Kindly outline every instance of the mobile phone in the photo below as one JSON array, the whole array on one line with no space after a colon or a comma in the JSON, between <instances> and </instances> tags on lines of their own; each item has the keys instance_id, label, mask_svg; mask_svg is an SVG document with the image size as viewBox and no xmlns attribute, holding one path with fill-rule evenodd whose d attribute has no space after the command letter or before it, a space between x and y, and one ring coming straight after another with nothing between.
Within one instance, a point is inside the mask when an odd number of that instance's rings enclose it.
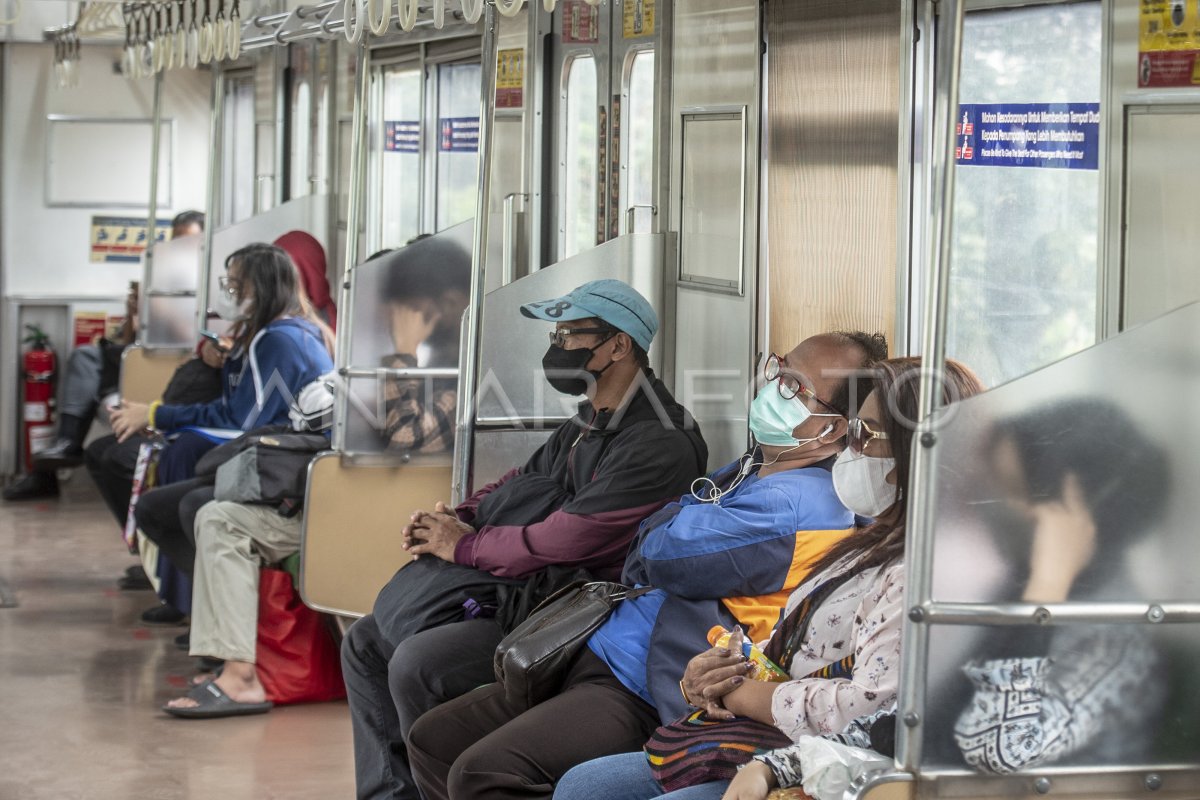
<instances>
[{"instance_id":1,"label":"mobile phone","mask_svg":"<svg viewBox=\"0 0 1200 800\"><path fill-rule=\"evenodd\" d=\"M200 330L200 336L213 344L219 349L223 351L227 349L221 344L219 335L207 330Z\"/></svg>"}]
</instances>

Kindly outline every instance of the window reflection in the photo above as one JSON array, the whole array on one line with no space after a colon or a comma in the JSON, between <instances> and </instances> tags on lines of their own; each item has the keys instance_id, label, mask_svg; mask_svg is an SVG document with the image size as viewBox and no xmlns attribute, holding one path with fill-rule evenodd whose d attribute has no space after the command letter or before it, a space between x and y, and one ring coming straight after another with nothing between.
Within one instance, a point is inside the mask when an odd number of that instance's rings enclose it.
<instances>
[{"instance_id":1,"label":"window reflection","mask_svg":"<svg viewBox=\"0 0 1200 800\"><path fill-rule=\"evenodd\" d=\"M629 76L628 97L628 108L624 110L623 117L627 146L626 209L636 206L648 206L653 204L653 156L655 115L654 96L654 50L642 50L634 54ZM635 214L637 232L650 232L650 219L648 214Z\"/></svg>"},{"instance_id":2,"label":"window reflection","mask_svg":"<svg viewBox=\"0 0 1200 800\"><path fill-rule=\"evenodd\" d=\"M562 256L566 258L595 246L597 242L598 209L597 188L599 164L597 77L594 58L590 56L578 56L570 61L567 68L565 114L563 182Z\"/></svg>"}]
</instances>

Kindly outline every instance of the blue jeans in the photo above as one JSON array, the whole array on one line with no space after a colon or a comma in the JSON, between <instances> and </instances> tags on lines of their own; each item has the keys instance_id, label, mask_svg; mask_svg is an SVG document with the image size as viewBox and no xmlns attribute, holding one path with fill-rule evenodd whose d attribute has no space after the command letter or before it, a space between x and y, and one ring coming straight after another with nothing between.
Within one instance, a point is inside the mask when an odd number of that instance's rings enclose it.
<instances>
[{"instance_id":1,"label":"blue jeans","mask_svg":"<svg viewBox=\"0 0 1200 800\"><path fill-rule=\"evenodd\" d=\"M594 800L599 797L608 800L650 800L657 797L666 800L720 800L731 782L723 781L702 784L666 793L654 778L645 754L637 752L599 758L575 767L567 772L557 784L553 796L554 800Z\"/></svg>"}]
</instances>

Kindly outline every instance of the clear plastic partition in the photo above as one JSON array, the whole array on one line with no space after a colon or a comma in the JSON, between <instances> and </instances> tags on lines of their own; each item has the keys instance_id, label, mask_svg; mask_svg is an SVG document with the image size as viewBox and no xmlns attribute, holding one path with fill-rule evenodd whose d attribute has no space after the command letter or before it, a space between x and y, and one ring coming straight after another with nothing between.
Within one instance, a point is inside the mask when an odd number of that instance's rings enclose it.
<instances>
[{"instance_id":1,"label":"clear plastic partition","mask_svg":"<svg viewBox=\"0 0 1200 800\"><path fill-rule=\"evenodd\" d=\"M453 429L456 393L463 314L469 302L473 222L466 222L378 257L359 266L355 271L353 317L347 332L351 338L347 382L350 400L344 432L344 450L356 453L373 453L388 450L449 452L453 445ZM392 430L417 406L448 422L450 430L435 443L436 429L426 429L426 444L410 439L406 430ZM435 371L404 377L388 374L387 370Z\"/></svg>"},{"instance_id":2,"label":"clear plastic partition","mask_svg":"<svg viewBox=\"0 0 1200 800\"><path fill-rule=\"evenodd\" d=\"M1195 691L1195 665L1200 657L1200 539L1195 532L1200 513L1200 349L1200 306L1188 306L984 394L945 409L936 431L937 499L934 521L928 663L918 679L924 683L922 770L1026 770L1182 764L1200 769L1200 696Z\"/></svg>"},{"instance_id":3,"label":"clear plastic partition","mask_svg":"<svg viewBox=\"0 0 1200 800\"><path fill-rule=\"evenodd\" d=\"M580 399L563 396L548 385L540 364L549 344L547 336L553 326L524 317L519 310L522 304L561 296L591 280L615 278L626 282L643 294L663 319L663 271L671 239L665 234L626 234L516 281L486 295L483 310L477 395L477 423L484 425L519 425L530 420L555 422L572 416ZM649 353L652 367L659 369L659 348L653 345Z\"/></svg>"},{"instance_id":4,"label":"clear plastic partition","mask_svg":"<svg viewBox=\"0 0 1200 800\"><path fill-rule=\"evenodd\" d=\"M200 281L202 235L190 235L156 243L147 256L144 285L141 290L141 302L146 304L143 318L145 325L140 337L143 346L149 348L189 348L194 345L197 310L196 291Z\"/></svg>"},{"instance_id":5,"label":"clear plastic partition","mask_svg":"<svg viewBox=\"0 0 1200 800\"><path fill-rule=\"evenodd\" d=\"M333 263L330 251L331 238L329 228L329 197L322 193L298 198L258 215L215 231L213 235L213 254L209 279L209 297L213 298L218 290L218 280L224 273L224 264L227 257L245 245L258 242L271 243L284 234L294 230L306 232L318 240L325 250L327 263Z\"/></svg>"}]
</instances>

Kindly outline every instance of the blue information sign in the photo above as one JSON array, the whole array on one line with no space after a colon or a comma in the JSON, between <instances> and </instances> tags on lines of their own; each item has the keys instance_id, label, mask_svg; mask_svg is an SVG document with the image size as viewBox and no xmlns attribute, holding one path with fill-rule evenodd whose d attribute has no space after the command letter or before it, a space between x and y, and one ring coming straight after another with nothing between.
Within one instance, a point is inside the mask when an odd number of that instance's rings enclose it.
<instances>
[{"instance_id":1,"label":"blue information sign","mask_svg":"<svg viewBox=\"0 0 1200 800\"><path fill-rule=\"evenodd\" d=\"M956 163L961 166L1022 167L1096 170L1098 166L1100 111L1099 103L1028 103L1024 104L960 104L956 129L955 153Z\"/></svg>"},{"instance_id":2,"label":"blue information sign","mask_svg":"<svg viewBox=\"0 0 1200 800\"><path fill-rule=\"evenodd\" d=\"M385 152L420 153L420 121L384 121L384 148Z\"/></svg>"},{"instance_id":3,"label":"blue information sign","mask_svg":"<svg viewBox=\"0 0 1200 800\"><path fill-rule=\"evenodd\" d=\"M443 152L477 152L479 144L479 117L460 117L452 118L446 117L440 119L439 149Z\"/></svg>"}]
</instances>

